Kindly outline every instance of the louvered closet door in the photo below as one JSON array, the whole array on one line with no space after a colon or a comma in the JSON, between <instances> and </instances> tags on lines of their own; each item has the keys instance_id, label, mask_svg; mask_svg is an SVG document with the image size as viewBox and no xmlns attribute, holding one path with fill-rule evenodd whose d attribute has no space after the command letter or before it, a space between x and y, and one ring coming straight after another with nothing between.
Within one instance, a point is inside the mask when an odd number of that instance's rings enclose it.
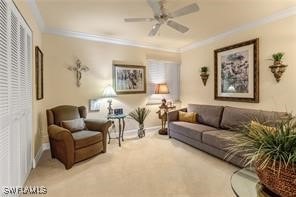
<instances>
[{"instance_id":1,"label":"louvered closet door","mask_svg":"<svg viewBox=\"0 0 296 197\"><path fill-rule=\"evenodd\" d=\"M11 46L10 65L11 66L10 71L10 116L11 120L10 131L10 169L11 185L20 185L20 161L21 163L20 156L21 156L20 151L20 140L21 142L20 133L20 128L21 130L20 123L20 80L19 57L19 30L18 25L19 25L17 17L14 13L10 11L11 24L10 35Z\"/></svg>"},{"instance_id":2,"label":"louvered closet door","mask_svg":"<svg viewBox=\"0 0 296 197\"><path fill-rule=\"evenodd\" d=\"M12 123L10 132L13 137L11 139L11 148L16 156L12 156L12 160L16 161L14 167L11 171L12 175L14 178L13 185L23 185L32 167L32 117L32 68L32 53L31 36L30 30L23 19L14 6L11 6L11 43L13 46L11 52L16 55L11 55L12 68L11 71L11 84L10 89L12 97L11 113L14 121Z\"/></svg>"},{"instance_id":3,"label":"louvered closet door","mask_svg":"<svg viewBox=\"0 0 296 197\"><path fill-rule=\"evenodd\" d=\"M33 122L32 115L33 117L32 110L33 103L32 98L33 98L32 75L33 70L32 69L32 36L29 32L31 31L27 29L26 36L26 48L27 46L26 53L26 102L25 106L27 107L26 110L27 135L26 137L27 145L26 149L27 159L27 172L26 176L28 176L33 165L32 150L32 138Z\"/></svg>"},{"instance_id":4,"label":"louvered closet door","mask_svg":"<svg viewBox=\"0 0 296 197\"><path fill-rule=\"evenodd\" d=\"M8 13L8 3L2 0L0 2L0 186L9 185L9 148L9 133L10 129L9 124L9 82L9 58L8 60L9 54L8 47L9 43L8 28L8 20L9 22Z\"/></svg>"},{"instance_id":5,"label":"louvered closet door","mask_svg":"<svg viewBox=\"0 0 296 197\"><path fill-rule=\"evenodd\" d=\"M19 186L23 185L29 173L32 166L32 35L31 31L23 19L15 6L11 0L0 0L0 75L0 160L0 186Z\"/></svg>"}]
</instances>

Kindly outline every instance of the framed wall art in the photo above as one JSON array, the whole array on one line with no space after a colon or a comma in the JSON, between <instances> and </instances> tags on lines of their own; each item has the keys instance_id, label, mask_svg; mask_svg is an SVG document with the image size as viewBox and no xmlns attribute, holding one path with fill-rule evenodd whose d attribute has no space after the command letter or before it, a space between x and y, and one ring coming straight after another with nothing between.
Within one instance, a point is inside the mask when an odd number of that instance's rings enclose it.
<instances>
[{"instance_id":1,"label":"framed wall art","mask_svg":"<svg viewBox=\"0 0 296 197\"><path fill-rule=\"evenodd\" d=\"M146 93L146 67L144 66L130 65L122 65L114 64L113 67L113 85L114 89L117 94L129 94Z\"/></svg>"},{"instance_id":2,"label":"framed wall art","mask_svg":"<svg viewBox=\"0 0 296 197\"><path fill-rule=\"evenodd\" d=\"M215 99L218 100L259 103L259 99L259 39L254 39L248 41L218 49L214 51L215 81Z\"/></svg>"},{"instance_id":3,"label":"framed wall art","mask_svg":"<svg viewBox=\"0 0 296 197\"><path fill-rule=\"evenodd\" d=\"M39 100L43 99L44 97L43 80L43 54L39 47L37 45L35 48L35 66L36 74L35 72L36 78L36 99Z\"/></svg>"},{"instance_id":4,"label":"framed wall art","mask_svg":"<svg viewBox=\"0 0 296 197\"><path fill-rule=\"evenodd\" d=\"M99 112L100 110L100 103L99 99L90 99L89 102L89 112Z\"/></svg>"}]
</instances>

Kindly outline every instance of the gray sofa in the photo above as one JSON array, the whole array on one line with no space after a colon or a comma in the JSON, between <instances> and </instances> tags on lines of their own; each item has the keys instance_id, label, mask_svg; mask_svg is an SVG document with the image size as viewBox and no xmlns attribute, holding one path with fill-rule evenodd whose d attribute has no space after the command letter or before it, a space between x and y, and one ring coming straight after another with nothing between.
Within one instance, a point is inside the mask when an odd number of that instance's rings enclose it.
<instances>
[{"instance_id":1,"label":"gray sofa","mask_svg":"<svg viewBox=\"0 0 296 197\"><path fill-rule=\"evenodd\" d=\"M244 164L242 155L237 155L231 158L230 157L226 158L227 154L227 148L231 142L231 140L225 136L232 136L242 128L242 125L247 123L252 120L256 120L263 123L267 122L270 124L274 124L276 120L286 115L286 113L280 112L275 112L258 110L238 108L226 106L201 105L195 104L189 104L187 108L172 111L168 113L168 132L169 136L178 140L186 143L210 154L227 161L242 168ZM191 123L178 121L178 117L179 111L196 112L198 115L198 119L196 123Z\"/></svg>"}]
</instances>

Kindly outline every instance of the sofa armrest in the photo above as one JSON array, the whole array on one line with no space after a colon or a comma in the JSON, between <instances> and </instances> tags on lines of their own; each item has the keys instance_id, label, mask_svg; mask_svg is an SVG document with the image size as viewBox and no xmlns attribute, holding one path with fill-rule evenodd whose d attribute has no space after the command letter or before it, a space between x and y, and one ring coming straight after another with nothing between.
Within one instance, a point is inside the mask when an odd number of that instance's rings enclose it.
<instances>
[{"instance_id":1,"label":"sofa armrest","mask_svg":"<svg viewBox=\"0 0 296 197\"><path fill-rule=\"evenodd\" d=\"M73 139L73 137L70 131L64 128L60 127L56 125L51 125L48 127L48 131L49 137L55 140L63 140L67 139L71 141L75 141Z\"/></svg>"},{"instance_id":2,"label":"sofa armrest","mask_svg":"<svg viewBox=\"0 0 296 197\"><path fill-rule=\"evenodd\" d=\"M51 149L53 149L52 153L54 153L54 157L56 157L61 161L63 162L66 168L66 169L70 169L73 166L74 162L74 140L72 135L70 131L64 128L60 127L56 125L50 125L48 128L48 132L50 141Z\"/></svg>"},{"instance_id":3,"label":"sofa armrest","mask_svg":"<svg viewBox=\"0 0 296 197\"><path fill-rule=\"evenodd\" d=\"M89 130L101 132L103 133L103 152L106 152L107 146L107 140L108 130L112 123L110 120L94 119L86 119L85 122L87 129Z\"/></svg>"},{"instance_id":4,"label":"sofa armrest","mask_svg":"<svg viewBox=\"0 0 296 197\"><path fill-rule=\"evenodd\" d=\"M88 130L97 131L103 132L104 131L109 130L107 129L111 126L111 122L110 120L96 119L85 119L85 124Z\"/></svg>"},{"instance_id":5,"label":"sofa armrest","mask_svg":"<svg viewBox=\"0 0 296 197\"><path fill-rule=\"evenodd\" d=\"M167 119L168 123L172 121L178 121L179 115L179 111L187 112L187 108L180 108L182 109L175 110L168 112L167 117Z\"/></svg>"}]
</instances>

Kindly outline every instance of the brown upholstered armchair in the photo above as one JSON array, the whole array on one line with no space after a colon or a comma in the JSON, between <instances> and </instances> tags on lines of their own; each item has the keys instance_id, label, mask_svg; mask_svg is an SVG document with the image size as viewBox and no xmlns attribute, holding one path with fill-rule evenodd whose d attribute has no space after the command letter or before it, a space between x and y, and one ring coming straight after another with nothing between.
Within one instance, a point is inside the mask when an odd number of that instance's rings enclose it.
<instances>
[{"instance_id":1,"label":"brown upholstered armchair","mask_svg":"<svg viewBox=\"0 0 296 197\"><path fill-rule=\"evenodd\" d=\"M85 106L78 107L74 106L63 105L65 106L60 106L47 110L48 133L49 137L52 158L56 158L64 164L66 169L70 169L73 165L75 163L89 158L100 153L106 153L107 143L107 135L108 129L111 125L111 122L106 120L90 120L85 119L87 114Z\"/></svg>"}]
</instances>

